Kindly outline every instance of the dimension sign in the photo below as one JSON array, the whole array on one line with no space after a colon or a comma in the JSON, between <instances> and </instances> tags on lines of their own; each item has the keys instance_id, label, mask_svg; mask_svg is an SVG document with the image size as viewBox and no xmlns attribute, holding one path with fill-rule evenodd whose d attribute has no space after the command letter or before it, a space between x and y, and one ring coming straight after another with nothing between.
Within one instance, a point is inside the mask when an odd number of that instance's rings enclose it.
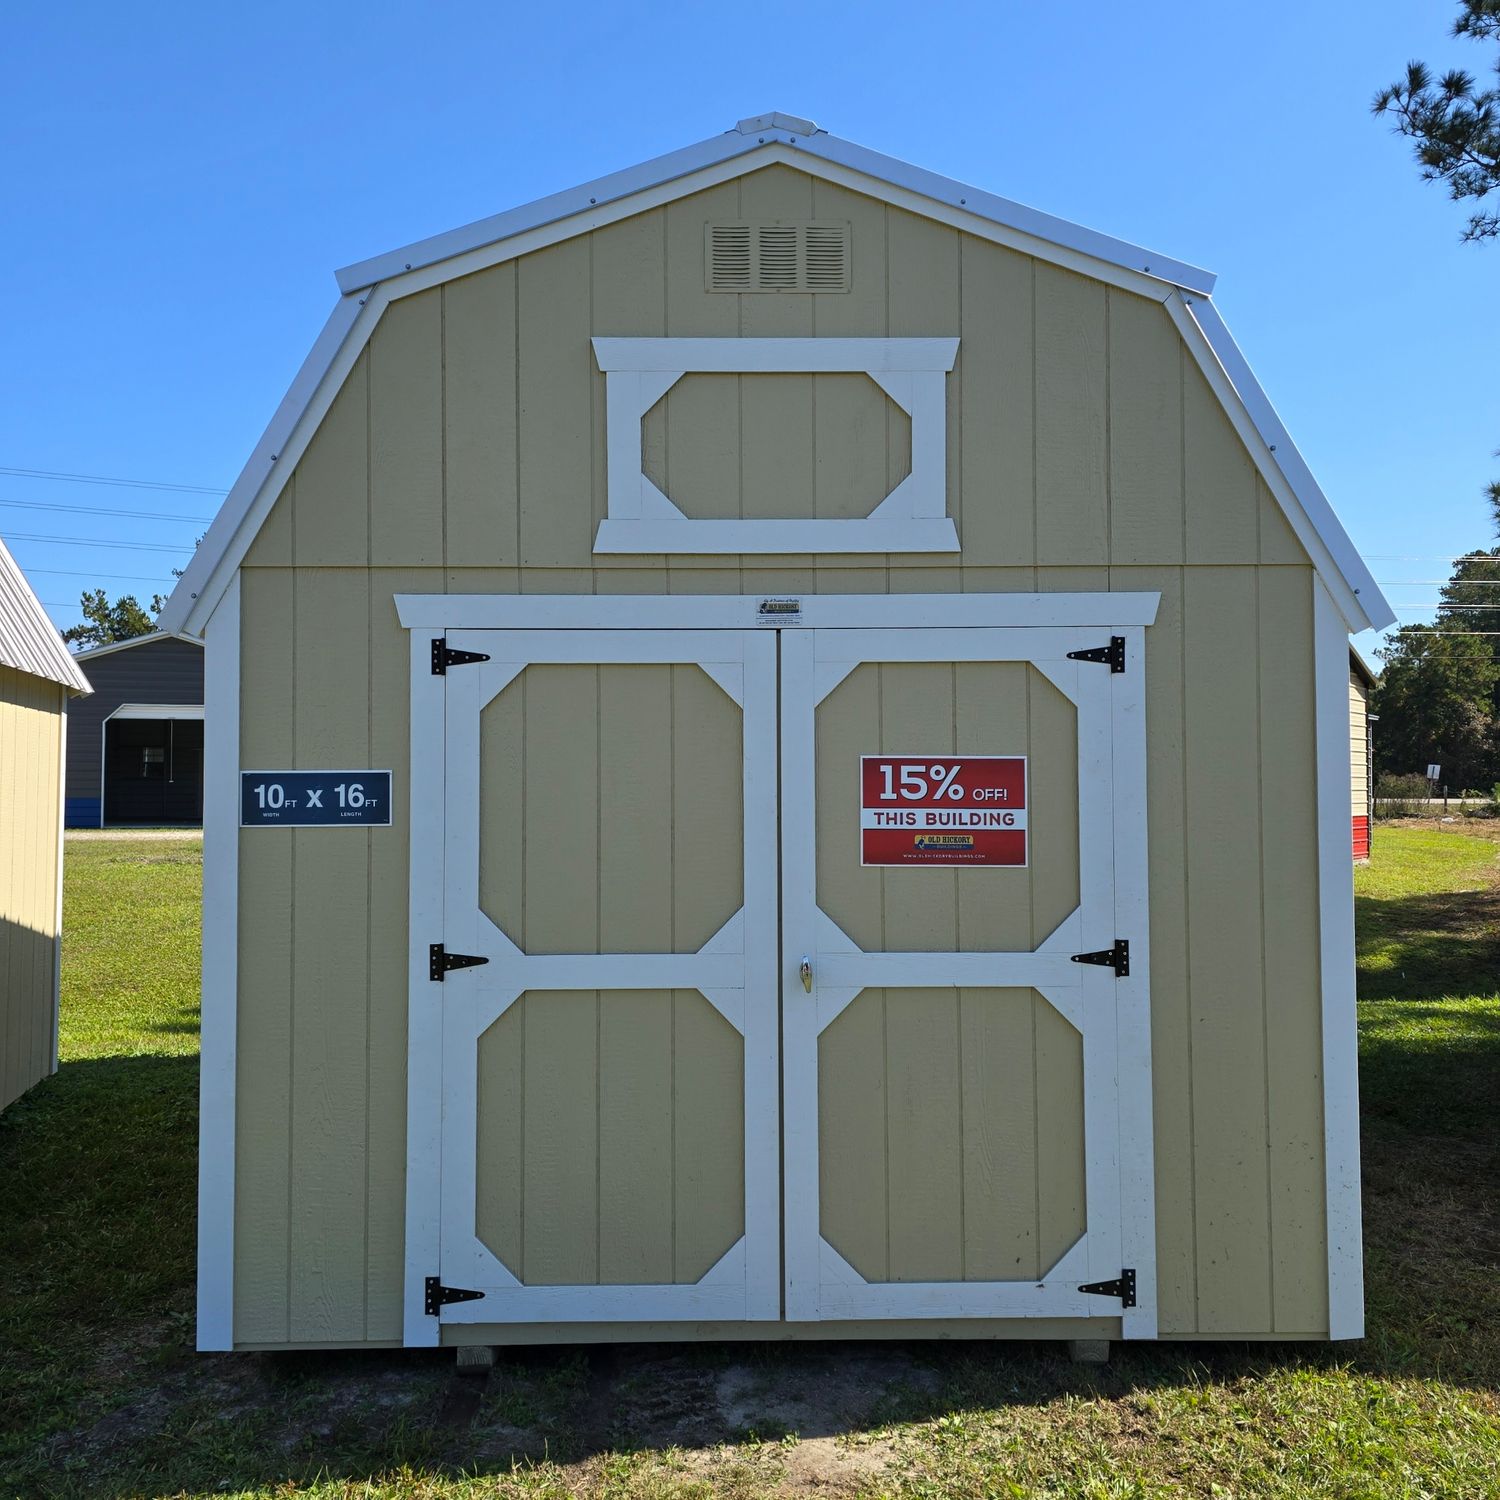
<instances>
[{"instance_id":1,"label":"dimension sign","mask_svg":"<svg viewBox=\"0 0 1500 1500\"><path fill-rule=\"evenodd\" d=\"M1021 867L1027 866L1027 761L1025 756L869 756L860 757L861 864L865 866L988 866Z\"/></svg>"},{"instance_id":2,"label":"dimension sign","mask_svg":"<svg viewBox=\"0 0 1500 1500\"><path fill-rule=\"evenodd\" d=\"M391 771L383 770L309 771L241 771L241 826L382 826L391 824Z\"/></svg>"}]
</instances>

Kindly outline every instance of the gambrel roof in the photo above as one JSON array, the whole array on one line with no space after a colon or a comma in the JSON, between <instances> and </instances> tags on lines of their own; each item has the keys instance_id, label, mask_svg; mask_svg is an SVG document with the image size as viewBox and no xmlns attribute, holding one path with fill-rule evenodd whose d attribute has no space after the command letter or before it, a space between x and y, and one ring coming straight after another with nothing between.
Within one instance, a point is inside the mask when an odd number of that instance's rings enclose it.
<instances>
[{"instance_id":1,"label":"gambrel roof","mask_svg":"<svg viewBox=\"0 0 1500 1500\"><path fill-rule=\"evenodd\" d=\"M167 632L199 634L388 302L778 163L1150 298L1163 304L1353 632L1392 624L1394 615L1210 299L1215 279L1210 273L845 141L800 118L773 112L743 120L730 131L621 172L345 268L337 274L341 298L160 617Z\"/></svg>"},{"instance_id":2,"label":"gambrel roof","mask_svg":"<svg viewBox=\"0 0 1500 1500\"><path fill-rule=\"evenodd\" d=\"M72 694L89 694L92 689L10 552L0 539L0 664L62 685Z\"/></svg>"}]
</instances>

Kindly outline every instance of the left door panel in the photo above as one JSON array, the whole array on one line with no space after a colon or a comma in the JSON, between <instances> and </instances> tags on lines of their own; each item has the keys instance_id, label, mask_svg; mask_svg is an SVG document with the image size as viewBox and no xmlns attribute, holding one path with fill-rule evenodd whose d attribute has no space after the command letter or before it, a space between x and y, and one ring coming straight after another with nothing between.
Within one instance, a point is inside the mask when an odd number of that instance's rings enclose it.
<instances>
[{"instance_id":1,"label":"left door panel","mask_svg":"<svg viewBox=\"0 0 1500 1500\"><path fill-rule=\"evenodd\" d=\"M450 631L447 648L484 657L434 677L443 718L441 826L421 827L413 797L414 870L427 843L441 841L441 934L413 931L413 974L429 942L482 961L425 982L441 1013L438 1235L441 1284L482 1295L440 1307L442 1323L777 1318L780 1310L777 1068L775 639L767 632Z\"/></svg>"}]
</instances>

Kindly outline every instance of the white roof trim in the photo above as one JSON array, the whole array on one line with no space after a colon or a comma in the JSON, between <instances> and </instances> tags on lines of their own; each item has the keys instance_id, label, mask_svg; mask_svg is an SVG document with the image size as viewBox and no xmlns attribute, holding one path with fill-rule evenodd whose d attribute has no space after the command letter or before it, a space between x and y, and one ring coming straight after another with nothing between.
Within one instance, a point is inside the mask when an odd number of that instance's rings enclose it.
<instances>
[{"instance_id":1,"label":"white roof trim","mask_svg":"<svg viewBox=\"0 0 1500 1500\"><path fill-rule=\"evenodd\" d=\"M185 704L145 704L127 703L120 705L106 717L106 721L116 719L143 720L180 720L184 721L203 720L205 706Z\"/></svg>"},{"instance_id":2,"label":"white roof trim","mask_svg":"<svg viewBox=\"0 0 1500 1500\"><path fill-rule=\"evenodd\" d=\"M158 627L165 633L199 636L264 516L279 493L282 479L272 475L282 449L313 407L314 399L330 374L365 303L351 294L338 302L203 539L158 617ZM253 521L253 529L240 540L247 517Z\"/></svg>"},{"instance_id":3,"label":"white roof trim","mask_svg":"<svg viewBox=\"0 0 1500 1500\"><path fill-rule=\"evenodd\" d=\"M1211 300L1174 291L1165 304L1291 525L1323 576L1351 633L1383 628L1395 622L1395 615Z\"/></svg>"},{"instance_id":4,"label":"white roof trim","mask_svg":"<svg viewBox=\"0 0 1500 1500\"><path fill-rule=\"evenodd\" d=\"M1350 642L1349 651L1351 664L1369 686L1373 686L1378 683L1380 676L1380 669L1361 651Z\"/></svg>"},{"instance_id":5,"label":"white roof trim","mask_svg":"<svg viewBox=\"0 0 1500 1500\"><path fill-rule=\"evenodd\" d=\"M4 543L0 539L0 665L63 685L73 694L89 695L92 689L28 581Z\"/></svg>"},{"instance_id":6,"label":"white roof trim","mask_svg":"<svg viewBox=\"0 0 1500 1500\"><path fill-rule=\"evenodd\" d=\"M811 122L778 113L741 120L735 130L617 173L339 271L342 296L157 621L163 633L197 639L389 300L592 229L775 162L784 162L910 209L1162 300L1245 441L1267 483L1329 586L1352 632L1390 624L1394 615L1208 298L1215 278L1207 272L808 128Z\"/></svg>"},{"instance_id":7,"label":"white roof trim","mask_svg":"<svg viewBox=\"0 0 1500 1500\"><path fill-rule=\"evenodd\" d=\"M735 130L567 190L343 268L336 274L340 291L345 294L475 250L551 222L602 207L731 159L762 154L773 144L791 149L791 155L805 154L942 203L1049 244L1058 245L1103 262L1207 295L1215 285L1212 273L849 142L795 117L774 113L741 121Z\"/></svg>"},{"instance_id":8,"label":"white roof trim","mask_svg":"<svg viewBox=\"0 0 1500 1500\"><path fill-rule=\"evenodd\" d=\"M201 642L191 637L165 630L158 629L146 634L105 644L75 653L73 658L77 661L85 661L106 655L167 639L179 639L189 644L201 647Z\"/></svg>"}]
</instances>

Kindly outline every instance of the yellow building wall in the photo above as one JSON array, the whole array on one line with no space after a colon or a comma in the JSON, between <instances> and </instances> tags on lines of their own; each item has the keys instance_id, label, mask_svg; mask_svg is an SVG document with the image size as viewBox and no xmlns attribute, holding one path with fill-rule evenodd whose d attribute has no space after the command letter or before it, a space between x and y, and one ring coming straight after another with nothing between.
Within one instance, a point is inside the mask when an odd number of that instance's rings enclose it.
<instances>
[{"instance_id":1,"label":"yellow building wall","mask_svg":"<svg viewBox=\"0 0 1500 1500\"><path fill-rule=\"evenodd\" d=\"M1160 590L1161 611L1147 638L1153 1031L1160 1326L1164 1336L1317 1336L1327 1331L1312 650L1313 569L1161 306L1142 298L778 166L391 304L246 558L242 580L242 765L393 767L398 812L390 829L247 830L241 837L234 1337L253 1346L400 1340L401 1316L407 933L408 645L391 600L394 593L749 593ZM594 558L591 540L605 510L604 384L588 343L593 335L958 336L959 354L948 384L948 496L963 552L949 556ZM854 288L848 295L736 296L704 291L704 222L755 217L846 219L853 225ZM834 425L797 427L792 399L778 445L740 443L726 463L843 466ZM768 480L752 472L744 492L765 495ZM1034 1337L1036 1324L983 1329ZM670 410L653 419L672 442Z\"/></svg>"},{"instance_id":2,"label":"yellow building wall","mask_svg":"<svg viewBox=\"0 0 1500 1500\"><path fill-rule=\"evenodd\" d=\"M54 1070L56 1033L57 913L64 687L0 665L0 1110Z\"/></svg>"}]
</instances>

